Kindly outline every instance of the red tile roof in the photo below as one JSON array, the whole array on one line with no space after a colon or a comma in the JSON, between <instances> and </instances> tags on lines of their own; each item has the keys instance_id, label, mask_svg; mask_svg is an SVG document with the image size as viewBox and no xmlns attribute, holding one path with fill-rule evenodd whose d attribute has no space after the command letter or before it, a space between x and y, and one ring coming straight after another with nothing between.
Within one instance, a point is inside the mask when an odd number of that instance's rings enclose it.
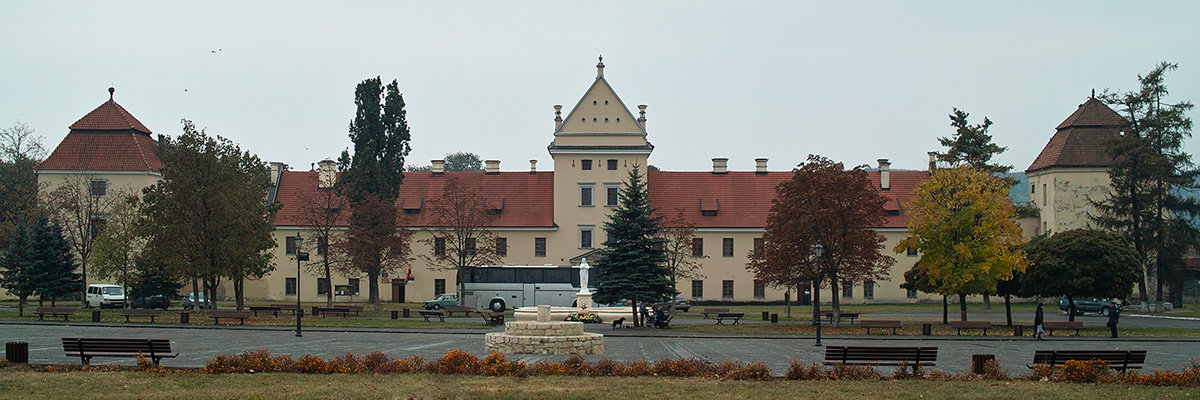
<instances>
[{"instance_id":1,"label":"red tile roof","mask_svg":"<svg viewBox=\"0 0 1200 400\"><path fill-rule=\"evenodd\" d=\"M162 167L162 163L157 157L157 143L150 135L151 131L111 98L70 126L70 132L48 157L35 168L40 170L103 171L159 171Z\"/></svg>"},{"instance_id":2,"label":"red tile roof","mask_svg":"<svg viewBox=\"0 0 1200 400\"><path fill-rule=\"evenodd\" d=\"M553 227L553 172L502 172L498 174L486 174L482 172L447 172L441 175L434 175L430 172L406 172L396 204L400 217L409 219L404 225L425 227L433 225L435 216L430 212L431 202L441 195L445 182L452 177L459 179L464 183L482 188L483 194L490 202L492 207L503 207L494 227ZM303 225L302 206L306 193L316 191L316 171L285 171L281 177L277 199L282 206L275 216L273 223L278 226L290 226ZM419 214L405 214L402 210L406 208L413 209L419 207L423 208Z\"/></svg>"},{"instance_id":3,"label":"red tile roof","mask_svg":"<svg viewBox=\"0 0 1200 400\"><path fill-rule=\"evenodd\" d=\"M775 187L781 182L790 178L791 172L777 171L761 174L750 172L731 172L724 174L714 174L710 172L685 172L653 171L648 174L649 197L651 203L663 216L673 216L679 212L691 223L698 228L764 228L775 194ZM891 189L881 192L890 199L885 209L903 209L903 204L911 198L913 189L930 175L925 171L892 170L890 179ZM893 228L907 227L907 215L902 212L897 216L888 216L884 227ZM715 204L719 204L716 216L703 216L700 210L712 208ZM880 180L878 171L871 171L867 174L877 188Z\"/></svg>"},{"instance_id":4,"label":"red tile roof","mask_svg":"<svg viewBox=\"0 0 1200 400\"><path fill-rule=\"evenodd\" d=\"M1025 172L1030 172L1057 167L1069 168L1106 167L1111 164L1111 158L1106 151L1107 141L1119 133L1127 123L1125 119L1097 99L1090 98L1057 127L1057 131L1038 156Z\"/></svg>"}]
</instances>

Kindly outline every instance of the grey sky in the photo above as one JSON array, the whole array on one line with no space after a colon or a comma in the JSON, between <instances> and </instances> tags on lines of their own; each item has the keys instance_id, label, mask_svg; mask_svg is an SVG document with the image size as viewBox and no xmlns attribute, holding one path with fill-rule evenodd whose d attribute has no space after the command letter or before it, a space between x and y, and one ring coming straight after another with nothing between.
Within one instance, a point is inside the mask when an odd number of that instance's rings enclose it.
<instances>
[{"instance_id":1,"label":"grey sky","mask_svg":"<svg viewBox=\"0 0 1200 400\"><path fill-rule=\"evenodd\" d=\"M606 77L629 107L648 103L648 131L656 149L650 163L669 170L706 170L712 157L729 157L731 170L751 170L754 157L768 157L772 169L785 169L815 152L852 165L890 157L894 168L923 169L926 151L939 149L935 138L952 134L946 115L956 106L970 112L974 123L991 117L996 142L1010 149L999 160L1024 170L1063 120L1096 88L1134 89L1137 76L1165 59L1181 65L1167 80L1175 99L1200 100L1200 2L708 2L355 2L351 4L212 2L3 2L0 10L0 127L22 120L42 134L51 149L67 134L67 126L107 99L107 87L116 86L116 99L156 133L179 134L181 117L235 141L265 159L283 161L301 169L350 145L346 128L354 113L353 88L363 78L397 79L404 94L413 137L410 164L424 164L449 152L467 151L502 160L502 170L525 170L529 159L541 160L541 169L552 168L545 147L552 138L554 103L572 107L595 76L596 55L604 54ZM1198 143L1191 139L1186 149L1194 155Z\"/></svg>"}]
</instances>

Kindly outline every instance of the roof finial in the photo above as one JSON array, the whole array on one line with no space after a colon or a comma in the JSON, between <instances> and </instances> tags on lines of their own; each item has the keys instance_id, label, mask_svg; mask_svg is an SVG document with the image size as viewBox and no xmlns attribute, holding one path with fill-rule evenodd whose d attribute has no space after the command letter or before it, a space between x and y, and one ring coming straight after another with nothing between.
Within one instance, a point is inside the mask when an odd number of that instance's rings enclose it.
<instances>
[{"instance_id":1,"label":"roof finial","mask_svg":"<svg viewBox=\"0 0 1200 400\"><path fill-rule=\"evenodd\" d=\"M603 77L603 71L604 67L602 53L599 57L599 61L597 65L596 66L598 70L598 73L597 78Z\"/></svg>"},{"instance_id":2,"label":"roof finial","mask_svg":"<svg viewBox=\"0 0 1200 400\"><path fill-rule=\"evenodd\" d=\"M110 101L113 101L113 97L115 90L115 88L114 87L110 87L109 86L108 91L110 94Z\"/></svg>"},{"instance_id":3,"label":"roof finial","mask_svg":"<svg viewBox=\"0 0 1200 400\"><path fill-rule=\"evenodd\" d=\"M1095 99L1095 91L1094 87L1091 91L1091 98L1094 99Z\"/></svg>"}]
</instances>

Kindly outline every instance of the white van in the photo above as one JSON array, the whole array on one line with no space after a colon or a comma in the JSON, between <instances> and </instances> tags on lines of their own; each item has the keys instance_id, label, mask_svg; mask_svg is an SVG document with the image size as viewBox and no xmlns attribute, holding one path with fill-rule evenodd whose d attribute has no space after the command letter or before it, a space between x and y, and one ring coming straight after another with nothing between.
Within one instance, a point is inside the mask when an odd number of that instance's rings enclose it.
<instances>
[{"instance_id":1,"label":"white van","mask_svg":"<svg viewBox=\"0 0 1200 400\"><path fill-rule=\"evenodd\" d=\"M92 284L87 287L86 302L88 307L111 308L123 308L125 304L126 299L123 287L109 284Z\"/></svg>"}]
</instances>

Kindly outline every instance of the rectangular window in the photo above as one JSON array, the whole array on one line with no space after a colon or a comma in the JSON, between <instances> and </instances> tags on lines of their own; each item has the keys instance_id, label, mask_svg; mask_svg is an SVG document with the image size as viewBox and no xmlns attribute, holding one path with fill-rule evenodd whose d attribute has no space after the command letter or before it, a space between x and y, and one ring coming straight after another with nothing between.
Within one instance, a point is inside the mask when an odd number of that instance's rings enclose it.
<instances>
[{"instance_id":1,"label":"rectangular window","mask_svg":"<svg viewBox=\"0 0 1200 400\"><path fill-rule=\"evenodd\" d=\"M328 246L326 238L318 235L317 240L317 254L320 255L324 254L327 250L327 246Z\"/></svg>"},{"instance_id":2,"label":"rectangular window","mask_svg":"<svg viewBox=\"0 0 1200 400\"><path fill-rule=\"evenodd\" d=\"M753 287L754 292L753 294L755 299L765 299L765 282L758 280L754 280L754 289Z\"/></svg>"},{"instance_id":3,"label":"rectangular window","mask_svg":"<svg viewBox=\"0 0 1200 400\"><path fill-rule=\"evenodd\" d=\"M434 279L434 292L435 296L440 295L445 293L446 289L446 279Z\"/></svg>"},{"instance_id":4,"label":"rectangular window","mask_svg":"<svg viewBox=\"0 0 1200 400\"><path fill-rule=\"evenodd\" d=\"M619 184L606 184L606 201L605 206L617 206L619 202Z\"/></svg>"},{"instance_id":5,"label":"rectangular window","mask_svg":"<svg viewBox=\"0 0 1200 400\"><path fill-rule=\"evenodd\" d=\"M360 289L359 285L360 285L360 278L348 278L348 284L351 288L350 289L350 293L355 296L359 295Z\"/></svg>"},{"instance_id":6,"label":"rectangular window","mask_svg":"<svg viewBox=\"0 0 1200 400\"><path fill-rule=\"evenodd\" d=\"M435 256L446 256L446 245L445 238L439 238L434 238L434 247L433 251Z\"/></svg>"},{"instance_id":7,"label":"rectangular window","mask_svg":"<svg viewBox=\"0 0 1200 400\"><path fill-rule=\"evenodd\" d=\"M693 257L703 257L704 253L703 244L703 238L694 237L692 241L692 253Z\"/></svg>"},{"instance_id":8,"label":"rectangular window","mask_svg":"<svg viewBox=\"0 0 1200 400\"><path fill-rule=\"evenodd\" d=\"M874 281L865 281L863 288L863 295L864 299L874 299Z\"/></svg>"},{"instance_id":9,"label":"rectangular window","mask_svg":"<svg viewBox=\"0 0 1200 400\"><path fill-rule=\"evenodd\" d=\"M703 297L703 280L692 280L692 298L699 299Z\"/></svg>"},{"instance_id":10,"label":"rectangular window","mask_svg":"<svg viewBox=\"0 0 1200 400\"><path fill-rule=\"evenodd\" d=\"M1032 194L1036 193L1036 184L1031 184L1030 187L1030 193Z\"/></svg>"},{"instance_id":11,"label":"rectangular window","mask_svg":"<svg viewBox=\"0 0 1200 400\"><path fill-rule=\"evenodd\" d=\"M292 278L288 277L290 278L285 278L285 295L295 295L297 290L296 282L296 278Z\"/></svg>"},{"instance_id":12,"label":"rectangular window","mask_svg":"<svg viewBox=\"0 0 1200 400\"><path fill-rule=\"evenodd\" d=\"M853 298L853 285L852 283L846 282L847 283L843 283L842 290L842 297L845 298Z\"/></svg>"},{"instance_id":13,"label":"rectangular window","mask_svg":"<svg viewBox=\"0 0 1200 400\"><path fill-rule=\"evenodd\" d=\"M586 249L592 247L593 226L581 226L579 238L580 238L580 248Z\"/></svg>"},{"instance_id":14,"label":"rectangular window","mask_svg":"<svg viewBox=\"0 0 1200 400\"><path fill-rule=\"evenodd\" d=\"M765 246L764 239L760 237L761 238L753 238L753 251L755 255L762 255L764 251Z\"/></svg>"},{"instance_id":15,"label":"rectangular window","mask_svg":"<svg viewBox=\"0 0 1200 400\"><path fill-rule=\"evenodd\" d=\"M607 160L607 169L610 170L617 170L618 162L618 160L614 159L611 159Z\"/></svg>"},{"instance_id":16,"label":"rectangular window","mask_svg":"<svg viewBox=\"0 0 1200 400\"><path fill-rule=\"evenodd\" d=\"M907 293L907 298L913 299L917 298L917 290L913 289L906 289Z\"/></svg>"},{"instance_id":17,"label":"rectangular window","mask_svg":"<svg viewBox=\"0 0 1200 400\"><path fill-rule=\"evenodd\" d=\"M331 287L329 279L324 278L318 278L316 283L317 293L321 295L327 295L329 292Z\"/></svg>"},{"instance_id":18,"label":"rectangular window","mask_svg":"<svg viewBox=\"0 0 1200 400\"><path fill-rule=\"evenodd\" d=\"M580 185L580 199L579 206L593 206L593 185Z\"/></svg>"},{"instance_id":19,"label":"rectangular window","mask_svg":"<svg viewBox=\"0 0 1200 400\"><path fill-rule=\"evenodd\" d=\"M467 257L471 257L475 255L476 251L476 242L477 244L476 238L465 238L465 251Z\"/></svg>"},{"instance_id":20,"label":"rectangular window","mask_svg":"<svg viewBox=\"0 0 1200 400\"><path fill-rule=\"evenodd\" d=\"M295 236L285 236L285 253L289 255L295 255L297 251L295 240Z\"/></svg>"},{"instance_id":21,"label":"rectangular window","mask_svg":"<svg viewBox=\"0 0 1200 400\"><path fill-rule=\"evenodd\" d=\"M94 179L90 180L89 191L90 195L94 197L107 197L108 180L104 179Z\"/></svg>"},{"instance_id":22,"label":"rectangular window","mask_svg":"<svg viewBox=\"0 0 1200 400\"><path fill-rule=\"evenodd\" d=\"M906 255L912 257L914 257L918 255L918 250L914 247L907 247L906 250Z\"/></svg>"},{"instance_id":23,"label":"rectangular window","mask_svg":"<svg viewBox=\"0 0 1200 400\"><path fill-rule=\"evenodd\" d=\"M507 256L507 237L497 237L495 241L495 251L496 255L502 257Z\"/></svg>"},{"instance_id":24,"label":"rectangular window","mask_svg":"<svg viewBox=\"0 0 1200 400\"><path fill-rule=\"evenodd\" d=\"M1042 205L1045 206L1047 205L1047 185L1043 183L1042 187L1043 191L1042 192Z\"/></svg>"},{"instance_id":25,"label":"rectangular window","mask_svg":"<svg viewBox=\"0 0 1200 400\"><path fill-rule=\"evenodd\" d=\"M734 297L734 287L733 280L722 280L722 297L726 299L730 299Z\"/></svg>"},{"instance_id":26,"label":"rectangular window","mask_svg":"<svg viewBox=\"0 0 1200 400\"><path fill-rule=\"evenodd\" d=\"M734 238L723 238L723 257L733 257L734 253Z\"/></svg>"},{"instance_id":27,"label":"rectangular window","mask_svg":"<svg viewBox=\"0 0 1200 400\"><path fill-rule=\"evenodd\" d=\"M538 237L540 238L535 238L534 255L537 257L546 257L546 238L542 237Z\"/></svg>"},{"instance_id":28,"label":"rectangular window","mask_svg":"<svg viewBox=\"0 0 1200 400\"><path fill-rule=\"evenodd\" d=\"M592 168L592 160L588 159L584 160L581 160L581 169L584 170L591 170Z\"/></svg>"}]
</instances>

